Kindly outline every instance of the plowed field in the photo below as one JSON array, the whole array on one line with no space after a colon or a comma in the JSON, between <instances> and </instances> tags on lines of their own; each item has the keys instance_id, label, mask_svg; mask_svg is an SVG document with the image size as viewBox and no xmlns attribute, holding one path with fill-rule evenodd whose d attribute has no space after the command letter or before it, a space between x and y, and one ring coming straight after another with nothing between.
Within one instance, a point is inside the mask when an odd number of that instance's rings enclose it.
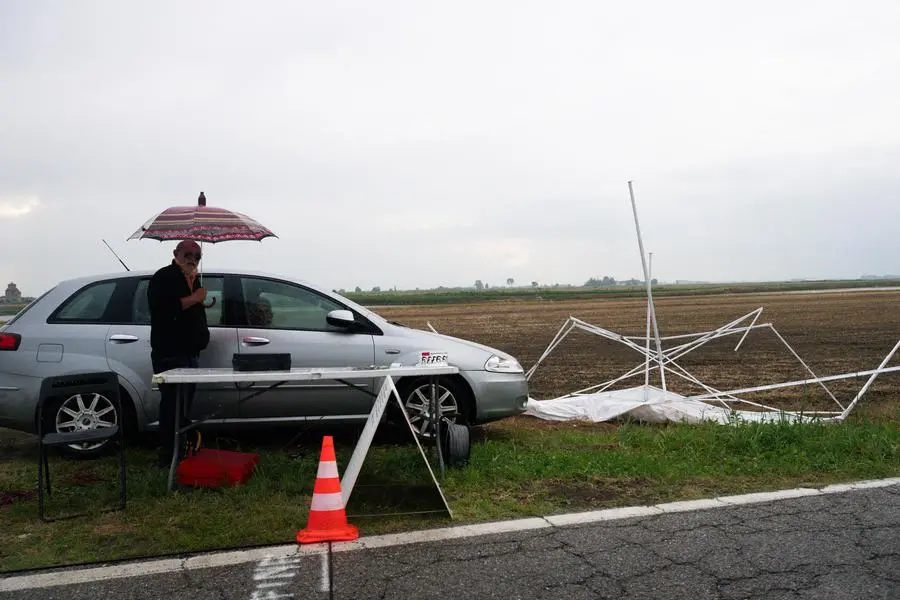
<instances>
[{"instance_id":1,"label":"plowed field","mask_svg":"<svg viewBox=\"0 0 900 600\"><path fill-rule=\"evenodd\" d=\"M900 339L900 295L896 292L840 292L832 293L800 293L661 298L655 301L661 337L714 330L760 307L764 308L756 324L771 323L818 377L874 369ZM646 322L646 302L642 299L581 301L515 301L439 306L432 305L376 307L376 311L388 318L422 329L428 321L439 332L476 341L507 351L517 357L526 369L534 364L569 316L623 335L643 335ZM705 384L724 390L805 379L812 377L770 329L752 330L738 351L733 351L741 335L732 335L707 344L678 360L680 365ZM531 397L545 400L617 377L644 361L641 355L621 344L575 329L538 368L531 381ZM741 396L747 399L797 409L840 410L819 385L807 385ZM880 374L859 406L859 413L893 420L900 416L900 372ZM866 380L866 376L826 383L841 404L848 404ZM667 386L681 393L700 393L702 388L667 373ZM643 373L620 384L624 386L643 384ZM900 366L899 351L887 366ZM659 385L658 369L651 378L651 384ZM664 347L685 342L680 340L664 343Z\"/></svg>"}]
</instances>

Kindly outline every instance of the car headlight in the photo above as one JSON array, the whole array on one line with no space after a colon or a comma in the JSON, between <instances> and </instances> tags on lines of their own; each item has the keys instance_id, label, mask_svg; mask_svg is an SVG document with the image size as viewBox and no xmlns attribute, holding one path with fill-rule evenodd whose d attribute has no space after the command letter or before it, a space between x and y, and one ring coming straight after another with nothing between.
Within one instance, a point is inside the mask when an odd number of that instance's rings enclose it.
<instances>
[{"instance_id":1,"label":"car headlight","mask_svg":"<svg viewBox=\"0 0 900 600\"><path fill-rule=\"evenodd\" d=\"M510 358L504 358L493 354L485 363L484 367L486 371L506 373L524 373L524 370L517 360Z\"/></svg>"}]
</instances>

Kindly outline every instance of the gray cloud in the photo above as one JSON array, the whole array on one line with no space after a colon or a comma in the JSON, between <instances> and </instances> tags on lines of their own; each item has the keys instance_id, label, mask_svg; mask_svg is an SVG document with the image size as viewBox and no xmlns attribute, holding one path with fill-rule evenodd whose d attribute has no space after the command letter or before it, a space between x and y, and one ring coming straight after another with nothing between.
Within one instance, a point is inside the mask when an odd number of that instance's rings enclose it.
<instances>
[{"instance_id":1,"label":"gray cloud","mask_svg":"<svg viewBox=\"0 0 900 600\"><path fill-rule=\"evenodd\" d=\"M123 240L148 217L170 205L194 202L201 189L213 203L248 213L274 228L281 239L220 245L207 250L207 269L230 265L283 272L334 287L423 287L506 280L579 283L594 275L641 276L626 182L633 179L647 251L654 251L654 272L662 279L751 279L854 276L895 271L900 121L895 115L900 92L900 4L886 0L845 3L764 2L738 7L709 0L684 3L635 2L613 7L591 2L442 3L398 2L270 3L265 9L238 2L161 2L145 6L112 2L7 2L0 28L0 101L0 256L16 256L4 273L32 295L67 276L119 268L99 239L106 238L129 262L150 269L168 260L170 245ZM34 210L18 215L8 207L35 197Z\"/></svg>"}]
</instances>

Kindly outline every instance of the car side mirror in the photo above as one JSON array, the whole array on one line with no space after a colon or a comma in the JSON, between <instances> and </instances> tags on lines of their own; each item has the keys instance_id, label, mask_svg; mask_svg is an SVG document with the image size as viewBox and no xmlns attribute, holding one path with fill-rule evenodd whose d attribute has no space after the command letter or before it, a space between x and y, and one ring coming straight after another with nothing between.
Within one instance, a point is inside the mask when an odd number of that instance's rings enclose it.
<instances>
[{"instance_id":1,"label":"car side mirror","mask_svg":"<svg viewBox=\"0 0 900 600\"><path fill-rule=\"evenodd\" d=\"M326 320L329 325L341 328L348 329L354 326L356 322L353 314L350 310L342 309L330 311L327 315Z\"/></svg>"}]
</instances>

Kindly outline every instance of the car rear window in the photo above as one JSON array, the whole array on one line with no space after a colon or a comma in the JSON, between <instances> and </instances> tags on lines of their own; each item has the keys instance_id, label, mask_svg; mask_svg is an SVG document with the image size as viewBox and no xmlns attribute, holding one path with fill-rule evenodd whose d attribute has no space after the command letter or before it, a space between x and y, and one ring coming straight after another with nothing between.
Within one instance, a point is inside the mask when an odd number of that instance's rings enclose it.
<instances>
[{"instance_id":1,"label":"car rear window","mask_svg":"<svg viewBox=\"0 0 900 600\"><path fill-rule=\"evenodd\" d=\"M82 322L96 322L103 319L117 285L115 281L105 281L92 284L82 289L68 299L54 313L51 318L55 321Z\"/></svg>"},{"instance_id":2,"label":"car rear window","mask_svg":"<svg viewBox=\"0 0 900 600\"><path fill-rule=\"evenodd\" d=\"M31 308L41 301L46 296L54 290L57 286L53 286L48 290L29 303L13 316L4 324L0 326L0 330L4 329L12 324L26 313ZM0 317L1 321L4 317Z\"/></svg>"}]
</instances>

